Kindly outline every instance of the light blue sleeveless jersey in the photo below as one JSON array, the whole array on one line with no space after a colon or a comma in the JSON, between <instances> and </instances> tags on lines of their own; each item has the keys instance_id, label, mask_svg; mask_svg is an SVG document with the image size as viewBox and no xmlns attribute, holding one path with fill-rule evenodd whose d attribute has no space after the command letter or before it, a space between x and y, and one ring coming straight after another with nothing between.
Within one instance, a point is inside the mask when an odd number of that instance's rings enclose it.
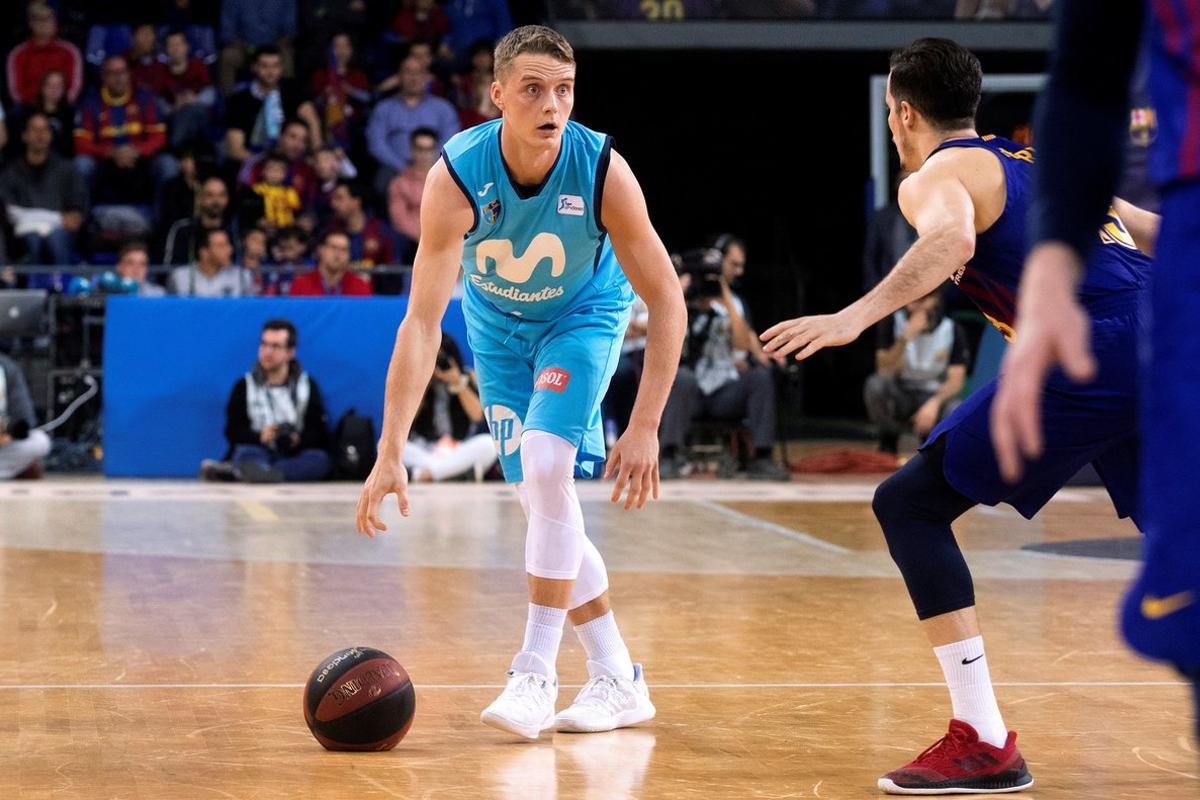
<instances>
[{"instance_id":1,"label":"light blue sleeveless jersey","mask_svg":"<svg viewBox=\"0 0 1200 800\"><path fill-rule=\"evenodd\" d=\"M465 239L462 260L468 315L490 311L530 321L553 321L576 308L597 301L628 305L632 300L632 290L615 257L600 219L601 199L610 156L611 138L569 120L563 132L559 156L542 185L523 198L518 192L500 153L501 120L494 120L458 133L445 144L443 157L450 172L473 207L475 223Z\"/></svg>"}]
</instances>

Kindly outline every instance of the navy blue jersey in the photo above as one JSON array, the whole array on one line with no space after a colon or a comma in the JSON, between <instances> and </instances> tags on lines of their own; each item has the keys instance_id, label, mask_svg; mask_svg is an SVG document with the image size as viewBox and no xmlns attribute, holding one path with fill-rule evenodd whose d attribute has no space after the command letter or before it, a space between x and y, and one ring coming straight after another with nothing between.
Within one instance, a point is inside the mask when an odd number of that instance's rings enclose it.
<instances>
[{"instance_id":1,"label":"navy blue jersey","mask_svg":"<svg viewBox=\"0 0 1200 800\"><path fill-rule=\"evenodd\" d=\"M998 158L1004 170L1007 192L1004 210L989 229L977 235L974 257L951 278L1006 338L1011 340L1016 313L1016 296L1028 249L1026 222L1034 191L1034 149L1006 139L989 135L982 137L950 140L942 143L933 153L952 148L974 148L987 150ZM1148 286L1151 260L1138 250L1116 211L1110 208L1107 219L1097 233L1096 244L1088 255L1086 276L1080 289L1080 302L1094 314L1123 306L1123 297L1142 290Z\"/></svg>"},{"instance_id":2,"label":"navy blue jersey","mask_svg":"<svg viewBox=\"0 0 1200 800\"><path fill-rule=\"evenodd\" d=\"M1151 158L1152 175L1160 186L1200 179L1200 4L1194 0L1150 0L1148 20L1150 72L1149 85L1151 95L1158 114L1158 136Z\"/></svg>"}]
</instances>

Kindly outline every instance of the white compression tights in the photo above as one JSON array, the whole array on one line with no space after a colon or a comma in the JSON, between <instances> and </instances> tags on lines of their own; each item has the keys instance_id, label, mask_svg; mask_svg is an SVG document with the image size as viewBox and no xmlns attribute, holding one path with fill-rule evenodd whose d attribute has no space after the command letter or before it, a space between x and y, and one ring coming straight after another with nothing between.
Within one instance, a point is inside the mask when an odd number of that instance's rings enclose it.
<instances>
[{"instance_id":1,"label":"white compression tights","mask_svg":"<svg viewBox=\"0 0 1200 800\"><path fill-rule=\"evenodd\" d=\"M534 430L524 432L521 445L521 459L524 481L516 487L528 521L526 545L526 567L528 573L541 578L575 580L569 607L574 609L600 596L608 587L608 579L602 556L585 534L583 517L573 478L576 448L561 437L546 432Z\"/></svg>"}]
</instances>

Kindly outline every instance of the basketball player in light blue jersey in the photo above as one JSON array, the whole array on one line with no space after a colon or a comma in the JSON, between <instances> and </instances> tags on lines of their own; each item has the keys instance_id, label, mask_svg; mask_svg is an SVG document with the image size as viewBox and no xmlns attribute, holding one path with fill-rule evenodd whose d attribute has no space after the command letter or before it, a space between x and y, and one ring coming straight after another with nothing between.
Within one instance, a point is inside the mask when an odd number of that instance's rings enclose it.
<instances>
[{"instance_id":1,"label":"basketball player in light blue jersey","mask_svg":"<svg viewBox=\"0 0 1200 800\"><path fill-rule=\"evenodd\" d=\"M648 721L655 713L640 666L633 663L611 613L605 564L587 537L573 477L592 477L605 460L599 405L617 363L634 290L647 303L649 314L645 368L629 428L609 453L605 476L617 475L611 500L640 508L658 493L658 426L680 356L686 316L681 290L668 255L650 222L642 192L626 161L611 149L611 139L569 120L574 98L575 63L572 48L560 34L543 26L526 26L509 33L497 44L492 97L503 117L453 136L426 181L421 212L421 234L407 314L399 329L387 380L384 419L376 464L363 489L357 511L358 530L369 535L387 529L378 516L383 497L395 492L401 516L408 516L407 476L400 456L434 364L441 337L440 322L454 288L460 264L465 276L464 309L486 414L507 481L515 485L528 521L525 557L530 599L523 646L512 661L505 690L480 716L486 724L532 739L548 728L579 732L604 731ZM589 679L571 706L556 716L556 661L564 623L569 617L587 654Z\"/></svg>"}]
</instances>

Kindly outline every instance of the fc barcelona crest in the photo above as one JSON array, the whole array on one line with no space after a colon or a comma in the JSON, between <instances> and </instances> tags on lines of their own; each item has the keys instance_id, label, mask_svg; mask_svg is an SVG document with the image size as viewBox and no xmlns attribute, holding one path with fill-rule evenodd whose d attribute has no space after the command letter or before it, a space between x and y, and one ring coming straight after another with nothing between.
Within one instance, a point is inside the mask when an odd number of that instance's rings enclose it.
<instances>
[{"instance_id":1,"label":"fc barcelona crest","mask_svg":"<svg viewBox=\"0 0 1200 800\"><path fill-rule=\"evenodd\" d=\"M488 224L493 224L498 220L501 210L501 202L496 198L483 207L483 212L484 218Z\"/></svg>"}]
</instances>

